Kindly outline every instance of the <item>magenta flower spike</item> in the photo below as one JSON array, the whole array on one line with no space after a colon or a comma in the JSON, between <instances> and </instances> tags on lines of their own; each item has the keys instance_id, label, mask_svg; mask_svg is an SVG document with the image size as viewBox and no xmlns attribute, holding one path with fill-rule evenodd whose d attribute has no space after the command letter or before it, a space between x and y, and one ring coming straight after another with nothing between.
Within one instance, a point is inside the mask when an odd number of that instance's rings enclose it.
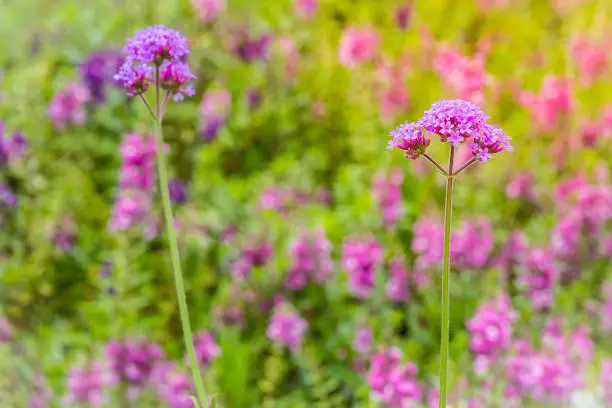
<instances>
[{"instance_id":1,"label":"magenta flower spike","mask_svg":"<svg viewBox=\"0 0 612 408\"><path fill-rule=\"evenodd\" d=\"M452 202L454 179L463 171L477 162L486 162L495 154L504 151L511 151L510 139L500 127L488 123L489 118L480 107L473 103L461 100L442 100L434 103L418 121L404 123L391 132L392 139L389 143L389 149L396 148L405 152L405 157L414 160L422 156L433 165L446 179L446 196L444 218L442 296L441 331L440 386L439 408L446 408L447 400L447 381L450 326L450 305L449 284L451 249L451 236ZM450 145L450 153L447 169L426 153L433 136L439 137L439 141ZM455 149L466 143L473 156L460 166L455 166ZM428 253L437 246L425 243L426 248L419 241L416 253Z\"/></svg>"}]
</instances>

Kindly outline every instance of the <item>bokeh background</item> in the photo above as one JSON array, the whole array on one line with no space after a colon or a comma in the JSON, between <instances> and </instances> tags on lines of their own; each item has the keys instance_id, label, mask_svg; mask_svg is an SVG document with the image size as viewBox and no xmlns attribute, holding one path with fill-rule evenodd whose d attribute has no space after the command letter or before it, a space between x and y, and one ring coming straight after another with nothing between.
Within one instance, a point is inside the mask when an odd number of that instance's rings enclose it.
<instances>
[{"instance_id":1,"label":"bokeh background","mask_svg":"<svg viewBox=\"0 0 612 408\"><path fill-rule=\"evenodd\" d=\"M171 186L196 346L209 393L224 407L436 407L440 308L439 304L444 180L423 160L411 161L386 148L391 130L401 122L416 120L435 100L461 98L478 104L511 136L514 149L470 168L456 183L452 246L451 397L452 408L543 407L603 408L612 406L612 234L612 185L610 180L612 4L605 0L384 0L198 0L188 1L112 0L0 0L0 407L192 407L177 307L149 140L153 126L146 109L115 86L112 77L121 61L124 41L146 25L163 24L185 33L193 47L188 62L197 76L195 97L169 105L164 125L172 181ZM142 178L139 191L127 190L122 180L135 174ZM448 148L434 141L430 150L443 163Z\"/></svg>"}]
</instances>

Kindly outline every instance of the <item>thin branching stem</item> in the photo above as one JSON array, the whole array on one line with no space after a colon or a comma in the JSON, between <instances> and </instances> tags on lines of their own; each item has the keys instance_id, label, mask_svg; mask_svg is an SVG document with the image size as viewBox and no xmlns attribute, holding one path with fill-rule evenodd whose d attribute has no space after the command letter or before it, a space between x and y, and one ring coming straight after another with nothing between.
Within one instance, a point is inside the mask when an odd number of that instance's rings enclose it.
<instances>
[{"instance_id":1,"label":"thin branching stem","mask_svg":"<svg viewBox=\"0 0 612 408\"><path fill-rule=\"evenodd\" d=\"M423 157L426 159L438 169L440 173L446 177L448 177L448 172L439 164L430 156L424 152Z\"/></svg>"}]
</instances>

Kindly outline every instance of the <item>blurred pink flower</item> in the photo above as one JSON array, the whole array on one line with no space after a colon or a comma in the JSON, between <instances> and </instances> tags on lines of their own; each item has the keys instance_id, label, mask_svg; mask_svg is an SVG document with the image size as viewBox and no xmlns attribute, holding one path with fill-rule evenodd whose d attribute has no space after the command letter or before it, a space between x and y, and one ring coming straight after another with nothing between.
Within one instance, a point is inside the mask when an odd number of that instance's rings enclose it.
<instances>
[{"instance_id":1,"label":"blurred pink flower","mask_svg":"<svg viewBox=\"0 0 612 408\"><path fill-rule=\"evenodd\" d=\"M48 115L58 130L65 130L68 124L83 125L87 122L87 115L84 104L91 99L88 89L82 84L76 82L72 82L65 85L65 87L54 95L48 107Z\"/></svg>"},{"instance_id":2,"label":"blurred pink flower","mask_svg":"<svg viewBox=\"0 0 612 408\"><path fill-rule=\"evenodd\" d=\"M318 7L318 0L293 0L294 6L296 11L299 16L306 18L312 17L317 11Z\"/></svg>"},{"instance_id":3,"label":"blurred pink flower","mask_svg":"<svg viewBox=\"0 0 612 408\"><path fill-rule=\"evenodd\" d=\"M352 68L356 67L361 64L372 60L377 55L380 41L379 35L373 27L365 27L361 28L355 27L348 27L343 32L339 47L338 54L339 60L341 64L347 67Z\"/></svg>"},{"instance_id":4,"label":"blurred pink flower","mask_svg":"<svg viewBox=\"0 0 612 408\"><path fill-rule=\"evenodd\" d=\"M438 74L448 87L452 89L456 97L462 99L478 104L484 103L484 93L488 80L488 75L486 71L486 58L484 53L479 53L472 57L468 57L463 55L458 51L446 46L442 46L437 52L434 62L434 67Z\"/></svg>"},{"instance_id":5,"label":"blurred pink flower","mask_svg":"<svg viewBox=\"0 0 612 408\"><path fill-rule=\"evenodd\" d=\"M598 44L588 37L584 35L576 35L571 39L569 47L570 57L578 67L580 80L584 85L588 86L598 77L604 74L609 67L609 63L608 50L603 46Z\"/></svg>"},{"instance_id":6,"label":"blurred pink flower","mask_svg":"<svg viewBox=\"0 0 612 408\"><path fill-rule=\"evenodd\" d=\"M278 44L281 56L282 56L285 69L286 80L290 82L294 80L298 72L300 61L300 53L296 45L294 39L288 35L278 38Z\"/></svg>"},{"instance_id":7,"label":"blurred pink flower","mask_svg":"<svg viewBox=\"0 0 612 408\"><path fill-rule=\"evenodd\" d=\"M526 173L521 173L512 178L506 187L506 196L509 198L518 199L522 199L533 202L537 201L537 195L535 191L533 186L534 180L533 174L529 172L524 172Z\"/></svg>"},{"instance_id":8,"label":"blurred pink flower","mask_svg":"<svg viewBox=\"0 0 612 408\"><path fill-rule=\"evenodd\" d=\"M420 402L422 398L422 390L417 378L418 370L414 363L402 363L402 354L399 348L392 347L374 354L370 361L370 367L366 377L371 390L376 400L381 401L384 407L391 408L409 408L416 407Z\"/></svg>"},{"instance_id":9,"label":"blurred pink flower","mask_svg":"<svg viewBox=\"0 0 612 408\"><path fill-rule=\"evenodd\" d=\"M568 79L552 75L548 75L544 79L539 93L535 93L528 91L522 92L519 97L519 101L524 107L530 111L531 116L539 130L546 132L554 130L560 123L562 115L568 114L574 110L575 101L571 83Z\"/></svg>"},{"instance_id":10,"label":"blurred pink flower","mask_svg":"<svg viewBox=\"0 0 612 408\"><path fill-rule=\"evenodd\" d=\"M404 178L403 171L397 167L388 173L376 173L373 179L372 192L374 198L382 214L383 225L387 228L394 228L403 214L404 209L403 202L402 186Z\"/></svg>"},{"instance_id":11,"label":"blurred pink flower","mask_svg":"<svg viewBox=\"0 0 612 408\"><path fill-rule=\"evenodd\" d=\"M308 328L308 324L289 303L282 301L277 303L273 310L273 314L270 318L267 330L267 335L271 340L280 345L295 350L301 345L304 336Z\"/></svg>"},{"instance_id":12,"label":"blurred pink flower","mask_svg":"<svg viewBox=\"0 0 612 408\"><path fill-rule=\"evenodd\" d=\"M226 4L226 0L192 0L193 7L194 7L198 15L199 20L205 23L208 23L214 20L221 12L225 10Z\"/></svg>"}]
</instances>

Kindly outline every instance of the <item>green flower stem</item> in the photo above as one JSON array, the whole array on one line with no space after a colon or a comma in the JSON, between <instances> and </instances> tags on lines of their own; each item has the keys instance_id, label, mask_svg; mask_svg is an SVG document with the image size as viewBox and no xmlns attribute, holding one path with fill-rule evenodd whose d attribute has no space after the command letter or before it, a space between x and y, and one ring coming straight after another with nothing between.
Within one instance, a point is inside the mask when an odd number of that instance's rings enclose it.
<instances>
[{"instance_id":1,"label":"green flower stem","mask_svg":"<svg viewBox=\"0 0 612 408\"><path fill-rule=\"evenodd\" d=\"M185 346L187 350L189 363L200 406L207 406L207 399L202 378L197 361L195 352L185 291L178 246L172 211L169 191L168 186L168 179L164 153L164 148L162 128L161 101L160 95L159 72L159 66L155 74L155 133L157 152L157 163L162 201L167 230L168 242L170 247L171 257L175 283L176 294L178 299L179 310Z\"/></svg>"},{"instance_id":2,"label":"green flower stem","mask_svg":"<svg viewBox=\"0 0 612 408\"><path fill-rule=\"evenodd\" d=\"M453 189L454 179L453 175L454 153L454 146L451 145L450 155L446 181L446 197L444 217L444 245L443 266L441 312L441 341L440 364L440 379L439 408L446 408L447 398L447 385L448 363L450 328L450 297L449 292L450 258L450 246L451 230Z\"/></svg>"}]
</instances>

